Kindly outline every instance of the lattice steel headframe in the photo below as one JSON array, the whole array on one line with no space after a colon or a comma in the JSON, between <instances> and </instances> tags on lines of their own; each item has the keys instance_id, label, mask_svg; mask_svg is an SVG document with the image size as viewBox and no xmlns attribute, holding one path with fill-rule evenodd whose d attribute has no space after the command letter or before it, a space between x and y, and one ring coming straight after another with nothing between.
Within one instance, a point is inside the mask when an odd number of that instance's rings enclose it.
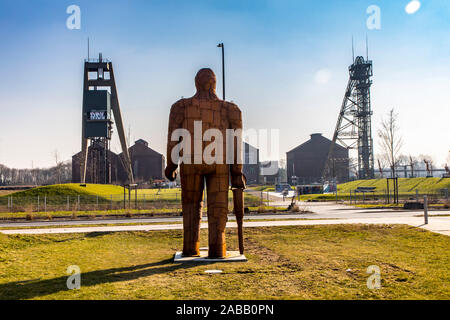
<instances>
[{"instance_id":1,"label":"lattice steel headframe","mask_svg":"<svg viewBox=\"0 0 450 320\"><path fill-rule=\"evenodd\" d=\"M337 141L343 146L350 149L356 149L358 152L358 179L369 179L374 178L374 167L373 144L371 124L371 115L372 117L370 90L372 83L373 69L371 60L365 60L362 56L358 56L349 68L350 77L340 112L324 171L324 180L329 180L332 178L332 166L334 155L334 147Z\"/></svg>"},{"instance_id":2,"label":"lattice steel headframe","mask_svg":"<svg viewBox=\"0 0 450 320\"><path fill-rule=\"evenodd\" d=\"M110 153L109 149L113 123L111 115L111 110L113 114L121 145L123 154L123 164L127 173L129 183L134 183L132 168L124 131L124 128L115 79L112 62L102 58L101 52L98 59L85 59L84 70L83 101L82 120L82 145L80 167L80 180L83 185L86 181L86 168L88 164L88 141L91 141L92 158L89 164L92 166L93 177L90 179L95 183L102 183L107 184L111 183Z\"/></svg>"}]
</instances>

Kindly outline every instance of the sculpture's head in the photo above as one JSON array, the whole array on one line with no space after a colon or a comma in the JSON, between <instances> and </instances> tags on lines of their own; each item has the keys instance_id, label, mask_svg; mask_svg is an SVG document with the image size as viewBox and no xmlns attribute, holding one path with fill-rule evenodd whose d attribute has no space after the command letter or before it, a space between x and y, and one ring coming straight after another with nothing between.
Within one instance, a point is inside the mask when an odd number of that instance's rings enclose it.
<instances>
[{"instance_id":1,"label":"sculpture's head","mask_svg":"<svg viewBox=\"0 0 450 320\"><path fill-rule=\"evenodd\" d=\"M216 77L214 73L211 69L207 68L202 68L204 69L200 69L195 78L195 83L197 90L197 94L212 96L210 97L216 96Z\"/></svg>"}]
</instances>

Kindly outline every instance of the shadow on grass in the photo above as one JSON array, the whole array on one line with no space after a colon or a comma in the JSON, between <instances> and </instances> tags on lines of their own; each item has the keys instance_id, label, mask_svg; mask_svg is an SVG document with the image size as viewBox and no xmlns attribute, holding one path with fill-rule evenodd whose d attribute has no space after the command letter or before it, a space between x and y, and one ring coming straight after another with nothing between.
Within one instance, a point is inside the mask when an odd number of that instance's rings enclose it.
<instances>
[{"instance_id":1,"label":"shadow on grass","mask_svg":"<svg viewBox=\"0 0 450 320\"><path fill-rule=\"evenodd\" d=\"M119 268L114 268L83 273L81 273L81 288L102 284L134 280L152 275L172 272L181 269L187 269L201 265L207 265L212 263L174 263L172 258L148 264ZM0 299L5 300L31 299L69 290L66 284L69 274L61 277L51 279L43 280L38 279L26 281L18 281L0 284Z\"/></svg>"},{"instance_id":2,"label":"shadow on grass","mask_svg":"<svg viewBox=\"0 0 450 320\"><path fill-rule=\"evenodd\" d=\"M106 231L104 232L90 232L86 234L85 235L86 238L95 238L100 237L111 234L114 234L114 232L110 231Z\"/></svg>"}]
</instances>

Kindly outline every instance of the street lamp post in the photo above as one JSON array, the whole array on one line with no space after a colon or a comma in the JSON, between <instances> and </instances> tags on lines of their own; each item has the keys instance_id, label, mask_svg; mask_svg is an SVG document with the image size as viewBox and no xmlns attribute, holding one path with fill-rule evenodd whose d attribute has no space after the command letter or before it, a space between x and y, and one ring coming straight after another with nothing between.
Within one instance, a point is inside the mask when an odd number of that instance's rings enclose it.
<instances>
[{"instance_id":1,"label":"street lamp post","mask_svg":"<svg viewBox=\"0 0 450 320\"><path fill-rule=\"evenodd\" d=\"M217 46L217 47L222 48L222 68L223 92L223 100L225 100L225 67L225 60L224 49L224 45L223 43L219 43Z\"/></svg>"}]
</instances>

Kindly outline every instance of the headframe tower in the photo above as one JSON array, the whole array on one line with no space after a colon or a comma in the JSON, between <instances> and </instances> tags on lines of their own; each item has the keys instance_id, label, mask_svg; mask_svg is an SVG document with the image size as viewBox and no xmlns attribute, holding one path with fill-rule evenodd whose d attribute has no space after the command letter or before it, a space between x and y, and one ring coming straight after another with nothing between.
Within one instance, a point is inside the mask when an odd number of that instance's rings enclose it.
<instances>
[{"instance_id":1,"label":"headframe tower","mask_svg":"<svg viewBox=\"0 0 450 320\"><path fill-rule=\"evenodd\" d=\"M371 121L372 114L370 89L372 84L373 68L372 61L359 55L349 68L349 80L339 115L325 167L323 176L325 180L333 180L334 147L337 141L346 148L357 150L358 154L358 179L370 179L374 178L374 160Z\"/></svg>"},{"instance_id":2,"label":"headframe tower","mask_svg":"<svg viewBox=\"0 0 450 320\"><path fill-rule=\"evenodd\" d=\"M107 184L111 183L110 142L112 135L112 128L114 123L111 116L112 112L117 129L123 153L123 157L122 161L127 173L129 183L134 183L132 168L126 140L115 80L113 66L111 62L102 58L101 52L98 59L86 59L84 65L83 105L82 110L82 145L80 167L80 180L82 184L86 183L86 169L89 164L91 166L93 175L92 180L93 183ZM88 164L88 143L90 139L91 158Z\"/></svg>"}]
</instances>

